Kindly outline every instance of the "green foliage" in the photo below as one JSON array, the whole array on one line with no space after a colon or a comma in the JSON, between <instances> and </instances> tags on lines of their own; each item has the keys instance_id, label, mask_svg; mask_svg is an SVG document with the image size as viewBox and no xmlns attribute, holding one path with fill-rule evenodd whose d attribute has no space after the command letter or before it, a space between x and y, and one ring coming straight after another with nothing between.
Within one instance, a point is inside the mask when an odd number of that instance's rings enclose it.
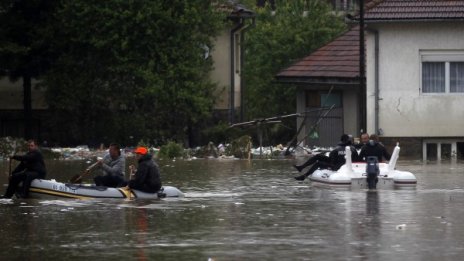
<instances>
[{"instance_id":1,"label":"green foliage","mask_svg":"<svg viewBox=\"0 0 464 261\"><path fill-rule=\"evenodd\" d=\"M171 159L176 158L183 157L184 153L184 149L182 145L175 142L170 141L165 145L161 146L159 153L159 157L162 158L167 158Z\"/></svg>"},{"instance_id":2,"label":"green foliage","mask_svg":"<svg viewBox=\"0 0 464 261\"><path fill-rule=\"evenodd\" d=\"M37 78L47 71L54 57L49 47L49 43L53 37L53 31L51 25L53 22L53 14L57 5L57 1L38 0L23 1L7 0L2 0L0 6L0 42L0 77L8 76L10 80L16 81L24 77L33 77Z\"/></svg>"},{"instance_id":3,"label":"green foliage","mask_svg":"<svg viewBox=\"0 0 464 261\"><path fill-rule=\"evenodd\" d=\"M52 24L54 24L53 15L58 5L59 1L37 0L20 1L14 0L2 0L0 6L0 79L6 76L13 82L21 80L23 87L24 133L25 139L33 138L32 94L31 79L38 79L48 71L56 56L56 51L50 48L50 43L53 38L54 32Z\"/></svg>"},{"instance_id":4,"label":"green foliage","mask_svg":"<svg viewBox=\"0 0 464 261\"><path fill-rule=\"evenodd\" d=\"M46 76L45 83L48 87L48 101L54 112L55 125L53 129L70 139L87 141L96 139L117 140L123 143L130 143L129 136L136 140L154 137L161 143L171 140L182 142L188 134L188 129L209 118L214 102L213 91L215 87L209 80L208 74L212 67L211 59L204 59L204 45L212 47L212 39L221 24L221 15L213 12L208 1L198 0L187 1L181 0L152 1L146 0L118 0L98 1L76 0L63 2L57 14L58 32L53 48L60 50L60 55L51 71Z\"/></svg>"},{"instance_id":5,"label":"green foliage","mask_svg":"<svg viewBox=\"0 0 464 261\"><path fill-rule=\"evenodd\" d=\"M143 139L141 140L137 143L137 146L145 147L149 148L151 144L147 141Z\"/></svg>"},{"instance_id":6,"label":"green foliage","mask_svg":"<svg viewBox=\"0 0 464 261\"><path fill-rule=\"evenodd\" d=\"M281 70L308 55L331 40L343 31L345 27L342 18L331 15L329 6L323 1L285 0L276 0L277 11L273 16L269 7L256 9L256 27L248 31L246 35L245 45L246 51L245 75L247 119L294 113L296 108L295 87L276 83L274 77ZM307 16L303 16L304 9L308 11Z\"/></svg>"},{"instance_id":7,"label":"green foliage","mask_svg":"<svg viewBox=\"0 0 464 261\"><path fill-rule=\"evenodd\" d=\"M27 143L24 139L18 139L11 137L0 137L0 159L3 158L7 158L21 151L26 151L26 147Z\"/></svg>"},{"instance_id":8,"label":"green foliage","mask_svg":"<svg viewBox=\"0 0 464 261\"><path fill-rule=\"evenodd\" d=\"M210 81L209 73L213 67L212 60L204 58L204 45L214 49L212 41L220 28L224 26L225 12L215 12L211 1L197 0L117 0L95 1L86 0L58 1L34 0L27 1L5 0L0 2L0 74L7 75L12 79L34 77L41 80L40 85L47 87L47 99L51 112L47 128L54 139L66 144L86 143L91 145L116 141L124 145L132 145L136 141L143 139L155 145L164 144L169 141L187 144L186 140L193 131L201 128L209 120L214 102L215 85ZM293 62L307 55L330 40L344 28L341 19L332 16L323 1L277 0L277 14L272 16L268 7L257 10L256 26L247 31L244 43L246 54L244 73L246 114L248 119L295 112L295 88L274 83L275 74ZM206 130L203 134L216 143L226 142L252 131L231 130L222 125ZM255 0L242 0L250 10L256 5ZM270 130L271 135L279 135L284 130ZM306 9L310 12L305 18L300 14ZM230 1L216 0L219 5Z\"/></svg>"}]
</instances>

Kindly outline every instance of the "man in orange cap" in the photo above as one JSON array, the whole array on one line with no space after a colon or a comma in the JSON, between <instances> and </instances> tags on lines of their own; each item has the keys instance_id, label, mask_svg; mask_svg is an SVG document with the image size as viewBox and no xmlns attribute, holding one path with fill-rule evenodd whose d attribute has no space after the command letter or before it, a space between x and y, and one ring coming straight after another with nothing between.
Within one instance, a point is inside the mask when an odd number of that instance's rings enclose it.
<instances>
[{"instance_id":1,"label":"man in orange cap","mask_svg":"<svg viewBox=\"0 0 464 261\"><path fill-rule=\"evenodd\" d=\"M152 158L152 155L148 153L148 149L145 147L137 147L135 151L136 159L138 163L138 167L136 171L134 165L130 165L131 179L128 184L129 189L134 189L149 193L155 193L160 190L162 185L158 166Z\"/></svg>"}]
</instances>

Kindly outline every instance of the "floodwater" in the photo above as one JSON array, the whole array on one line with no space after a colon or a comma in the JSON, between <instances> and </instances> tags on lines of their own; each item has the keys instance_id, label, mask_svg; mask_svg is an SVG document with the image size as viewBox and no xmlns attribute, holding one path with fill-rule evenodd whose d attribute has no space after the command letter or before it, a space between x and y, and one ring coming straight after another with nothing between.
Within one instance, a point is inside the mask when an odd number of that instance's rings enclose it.
<instances>
[{"instance_id":1,"label":"floodwater","mask_svg":"<svg viewBox=\"0 0 464 261\"><path fill-rule=\"evenodd\" d=\"M310 181L298 182L292 178L298 174L292 167L296 160L216 160L199 159L191 161L159 161L164 184L176 186L186 194L185 198L148 201L138 200L31 200L0 200L0 233L2 240L0 247L0 260L142 260L350 260L460 260L464 252L464 163L424 163L413 161L400 161L397 168L415 173L418 180L417 188L406 190L379 190L375 193L364 191L337 190L310 186ZM49 161L49 177L64 181L83 170L87 164L80 161ZM7 183L8 162L0 162L1 184Z\"/></svg>"}]
</instances>

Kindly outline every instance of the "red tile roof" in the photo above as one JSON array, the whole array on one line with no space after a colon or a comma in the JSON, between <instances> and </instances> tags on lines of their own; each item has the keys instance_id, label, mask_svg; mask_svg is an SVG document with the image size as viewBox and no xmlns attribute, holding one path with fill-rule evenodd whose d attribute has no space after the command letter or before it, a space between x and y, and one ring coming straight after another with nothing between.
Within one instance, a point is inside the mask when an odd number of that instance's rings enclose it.
<instances>
[{"instance_id":1,"label":"red tile roof","mask_svg":"<svg viewBox=\"0 0 464 261\"><path fill-rule=\"evenodd\" d=\"M437 20L464 19L464 1L448 0L374 0L366 4L365 19L366 23L377 21L408 20Z\"/></svg>"},{"instance_id":2,"label":"red tile roof","mask_svg":"<svg viewBox=\"0 0 464 261\"><path fill-rule=\"evenodd\" d=\"M298 82L318 79L319 82L328 81L328 78L335 79L339 81L349 81L355 78L359 77L359 27L358 25L326 45L320 48L300 61L283 70L276 75L276 77L279 81L286 82Z\"/></svg>"},{"instance_id":3,"label":"red tile roof","mask_svg":"<svg viewBox=\"0 0 464 261\"><path fill-rule=\"evenodd\" d=\"M354 83L358 80L359 74L359 27L355 27L344 34L300 61L283 70L276 75L277 80L281 82L337 82ZM366 2L365 17L365 22L400 21L431 21L454 20L464 20L464 0L459 1L443 0L374 0ZM358 15L355 20L359 19Z\"/></svg>"}]
</instances>

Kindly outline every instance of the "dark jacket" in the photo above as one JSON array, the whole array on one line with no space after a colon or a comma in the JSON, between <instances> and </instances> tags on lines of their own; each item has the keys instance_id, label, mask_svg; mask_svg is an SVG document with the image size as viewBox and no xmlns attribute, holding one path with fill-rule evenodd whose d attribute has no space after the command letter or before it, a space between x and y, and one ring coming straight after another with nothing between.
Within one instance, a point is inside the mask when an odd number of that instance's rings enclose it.
<instances>
[{"instance_id":1,"label":"dark jacket","mask_svg":"<svg viewBox=\"0 0 464 261\"><path fill-rule=\"evenodd\" d=\"M351 156L352 162L357 161L358 159L358 154L355 148L349 143L340 143L335 149L330 152L329 156L333 170L338 170L341 166L345 164L346 160L345 159L345 148L346 146L350 146L351 152Z\"/></svg>"},{"instance_id":2,"label":"dark jacket","mask_svg":"<svg viewBox=\"0 0 464 261\"><path fill-rule=\"evenodd\" d=\"M366 161L368 156L375 156L377 157L379 162L382 162L384 157L387 161L391 159L391 156L387 151L383 145L377 142L371 141L370 142L366 144L361 148L361 153L360 151L359 157L362 161Z\"/></svg>"},{"instance_id":3,"label":"dark jacket","mask_svg":"<svg viewBox=\"0 0 464 261\"><path fill-rule=\"evenodd\" d=\"M136 189L145 192L150 193L154 193L160 190L161 186L162 186L161 181L159 169L157 165L152 158L152 155L148 154L140 158L138 162L138 167L134 179L129 181L129 187L132 189Z\"/></svg>"},{"instance_id":4,"label":"dark jacket","mask_svg":"<svg viewBox=\"0 0 464 261\"><path fill-rule=\"evenodd\" d=\"M14 171L15 172L20 172L24 170L38 173L40 178L45 178L46 174L46 170L45 165L42 154L39 150L28 151L25 155L19 156L21 155L16 155L11 158L22 162L18 165Z\"/></svg>"}]
</instances>

